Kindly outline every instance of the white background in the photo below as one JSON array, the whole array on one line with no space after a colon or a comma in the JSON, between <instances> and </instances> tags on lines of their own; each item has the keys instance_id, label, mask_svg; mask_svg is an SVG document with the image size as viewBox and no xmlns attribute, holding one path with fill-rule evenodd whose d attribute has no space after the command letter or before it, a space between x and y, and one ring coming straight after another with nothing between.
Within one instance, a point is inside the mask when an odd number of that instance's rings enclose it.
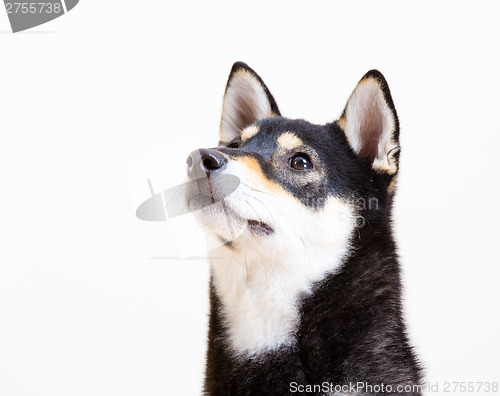
<instances>
[{"instance_id":1,"label":"white background","mask_svg":"<svg viewBox=\"0 0 500 396\"><path fill-rule=\"evenodd\" d=\"M24 33L12 34L5 12L0 13L0 396L137 395L200 395L203 376L206 332L208 262L182 258L204 251L198 232L187 235L185 222L151 223L135 219L135 208L150 195L146 179L150 177L157 191L176 185L184 179L184 160L191 150L216 144L222 95L230 67L235 60L245 61L264 78L284 115L322 123L337 119L358 79L371 68L379 68L388 79L401 122L401 168L395 208L395 225L405 276L405 310L410 335L432 383L438 383L442 395L446 381L500 381L499 314L499 194L500 106L499 7L493 2L357 2L233 2L97 1L83 0L67 15Z\"/></svg>"}]
</instances>

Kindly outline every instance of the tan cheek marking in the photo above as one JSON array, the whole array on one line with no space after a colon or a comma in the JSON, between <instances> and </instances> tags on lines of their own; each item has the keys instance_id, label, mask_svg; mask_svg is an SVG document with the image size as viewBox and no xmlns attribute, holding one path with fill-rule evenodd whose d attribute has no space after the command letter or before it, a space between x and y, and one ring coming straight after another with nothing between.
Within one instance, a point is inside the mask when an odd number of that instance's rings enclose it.
<instances>
[{"instance_id":1,"label":"tan cheek marking","mask_svg":"<svg viewBox=\"0 0 500 396\"><path fill-rule=\"evenodd\" d=\"M241 138L242 141L245 141L256 135L259 131L259 128L256 126L250 126L246 128L245 128L242 133Z\"/></svg>"},{"instance_id":2,"label":"tan cheek marking","mask_svg":"<svg viewBox=\"0 0 500 396\"><path fill-rule=\"evenodd\" d=\"M244 165L253 179L252 187L265 190L269 192L285 194L288 196L292 196L289 192L285 190L277 183L272 181L265 177L259 164L258 161L251 157L241 157L236 160L239 163Z\"/></svg>"},{"instance_id":3,"label":"tan cheek marking","mask_svg":"<svg viewBox=\"0 0 500 396\"><path fill-rule=\"evenodd\" d=\"M299 147L303 145L303 141L301 139L291 132L285 132L279 136L277 140L278 144L280 147L288 150L292 150Z\"/></svg>"}]
</instances>

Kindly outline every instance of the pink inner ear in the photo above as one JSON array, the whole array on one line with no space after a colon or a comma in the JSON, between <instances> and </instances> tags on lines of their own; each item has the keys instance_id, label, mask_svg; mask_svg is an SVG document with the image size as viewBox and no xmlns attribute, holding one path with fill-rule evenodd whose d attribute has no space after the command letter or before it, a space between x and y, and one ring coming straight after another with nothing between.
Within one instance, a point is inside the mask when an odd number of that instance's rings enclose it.
<instances>
[{"instance_id":1,"label":"pink inner ear","mask_svg":"<svg viewBox=\"0 0 500 396\"><path fill-rule=\"evenodd\" d=\"M364 113L360 114L362 120L360 126L359 136L361 141L361 146L358 154L361 156L373 159L378 156L378 147L384 127L384 115L381 110L376 93L375 94L371 93L366 99L367 103Z\"/></svg>"},{"instance_id":2,"label":"pink inner ear","mask_svg":"<svg viewBox=\"0 0 500 396\"><path fill-rule=\"evenodd\" d=\"M373 160L373 167L382 170L394 172L394 165L391 165L388 155L391 150L397 146L397 142L392 142L392 136L396 126L395 114L388 105L383 92L377 80L368 78L360 82L349 99L343 115L343 122L344 130L353 150L360 156Z\"/></svg>"},{"instance_id":3,"label":"pink inner ear","mask_svg":"<svg viewBox=\"0 0 500 396\"><path fill-rule=\"evenodd\" d=\"M238 124L239 129L243 129L248 126L252 124L259 119L258 110L258 106L252 98L246 95L241 95L243 96L238 97L236 108L237 114L235 120Z\"/></svg>"}]
</instances>

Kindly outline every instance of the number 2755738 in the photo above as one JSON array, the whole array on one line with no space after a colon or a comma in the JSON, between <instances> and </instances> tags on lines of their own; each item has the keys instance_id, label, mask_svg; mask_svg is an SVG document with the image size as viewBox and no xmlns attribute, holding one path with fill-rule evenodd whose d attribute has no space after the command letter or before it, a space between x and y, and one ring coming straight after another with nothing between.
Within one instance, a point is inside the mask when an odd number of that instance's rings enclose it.
<instances>
[{"instance_id":1,"label":"number 2755738","mask_svg":"<svg viewBox=\"0 0 500 396\"><path fill-rule=\"evenodd\" d=\"M31 14L44 13L51 14L53 13L58 14L62 12L61 3L45 3L41 2L35 3L29 3L15 2L13 3L6 3L6 10L8 14L16 14L20 13L25 14Z\"/></svg>"}]
</instances>

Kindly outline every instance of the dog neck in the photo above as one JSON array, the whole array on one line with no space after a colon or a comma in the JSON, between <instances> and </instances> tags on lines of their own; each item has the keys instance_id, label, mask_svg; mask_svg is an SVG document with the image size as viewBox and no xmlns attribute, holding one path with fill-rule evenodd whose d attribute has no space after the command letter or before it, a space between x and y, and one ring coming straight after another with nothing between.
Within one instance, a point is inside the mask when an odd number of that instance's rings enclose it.
<instances>
[{"instance_id":1,"label":"dog neck","mask_svg":"<svg viewBox=\"0 0 500 396\"><path fill-rule=\"evenodd\" d=\"M299 307L301 297L310 294L314 284L340 268L349 250L348 239L333 244L299 238L299 244L283 237L278 241L270 239L266 241L245 240L241 238L232 243L218 248L214 255L218 257L211 260L211 273L214 290L221 304L220 314L226 330L227 344L235 355L252 357L288 345L293 345L296 339L295 335L300 323Z\"/></svg>"}]
</instances>

